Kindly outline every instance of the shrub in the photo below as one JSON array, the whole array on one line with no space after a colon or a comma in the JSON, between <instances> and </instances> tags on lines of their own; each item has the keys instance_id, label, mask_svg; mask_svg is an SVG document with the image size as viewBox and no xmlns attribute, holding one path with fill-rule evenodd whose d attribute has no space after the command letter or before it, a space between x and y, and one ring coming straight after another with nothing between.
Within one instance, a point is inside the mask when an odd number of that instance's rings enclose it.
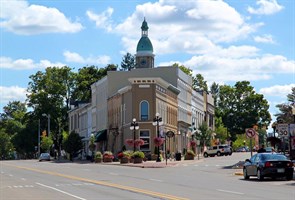
<instances>
[{"instance_id":1,"label":"shrub","mask_svg":"<svg viewBox=\"0 0 295 200\"><path fill-rule=\"evenodd\" d=\"M102 157L102 153L100 151L96 151L98 152L95 152L95 159L103 158Z\"/></svg>"},{"instance_id":2,"label":"shrub","mask_svg":"<svg viewBox=\"0 0 295 200\"><path fill-rule=\"evenodd\" d=\"M135 151L132 155L133 158L144 158L145 156L143 152L141 151Z\"/></svg>"},{"instance_id":3,"label":"shrub","mask_svg":"<svg viewBox=\"0 0 295 200\"><path fill-rule=\"evenodd\" d=\"M191 150L187 150L186 155L191 155L195 156L195 153Z\"/></svg>"}]
</instances>

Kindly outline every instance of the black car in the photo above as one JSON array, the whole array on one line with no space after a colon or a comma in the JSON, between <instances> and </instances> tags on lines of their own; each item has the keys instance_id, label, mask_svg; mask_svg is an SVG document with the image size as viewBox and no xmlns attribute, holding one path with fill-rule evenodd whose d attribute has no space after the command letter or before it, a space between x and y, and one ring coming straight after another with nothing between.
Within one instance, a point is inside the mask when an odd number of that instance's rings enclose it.
<instances>
[{"instance_id":1,"label":"black car","mask_svg":"<svg viewBox=\"0 0 295 200\"><path fill-rule=\"evenodd\" d=\"M293 170L294 172L293 164L286 156L282 154L270 153L258 153L254 155L249 159L246 159L243 167L243 171L244 179L249 179L250 176L256 176L259 180L263 180L265 176L266 177L276 178L277 177L284 177L288 180L292 180L293 178Z\"/></svg>"}]
</instances>

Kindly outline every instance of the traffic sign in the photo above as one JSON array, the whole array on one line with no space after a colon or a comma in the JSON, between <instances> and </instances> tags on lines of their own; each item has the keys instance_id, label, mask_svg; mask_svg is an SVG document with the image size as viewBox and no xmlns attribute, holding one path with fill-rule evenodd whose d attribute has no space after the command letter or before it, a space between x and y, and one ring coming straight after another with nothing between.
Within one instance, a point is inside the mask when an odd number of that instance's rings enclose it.
<instances>
[{"instance_id":1,"label":"traffic sign","mask_svg":"<svg viewBox=\"0 0 295 200\"><path fill-rule=\"evenodd\" d=\"M255 136L256 133L254 129L252 128L248 128L247 130L246 128L246 133L247 137L251 138Z\"/></svg>"},{"instance_id":2,"label":"traffic sign","mask_svg":"<svg viewBox=\"0 0 295 200\"><path fill-rule=\"evenodd\" d=\"M287 137L288 135L288 124L277 124L277 130L279 135L283 137Z\"/></svg>"}]
</instances>

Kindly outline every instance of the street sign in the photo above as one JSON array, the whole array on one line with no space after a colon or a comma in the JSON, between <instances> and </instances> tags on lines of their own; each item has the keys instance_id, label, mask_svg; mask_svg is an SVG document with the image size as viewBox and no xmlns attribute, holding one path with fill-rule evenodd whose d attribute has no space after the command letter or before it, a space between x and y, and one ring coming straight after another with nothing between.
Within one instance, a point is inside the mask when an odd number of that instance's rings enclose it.
<instances>
[{"instance_id":1,"label":"street sign","mask_svg":"<svg viewBox=\"0 0 295 200\"><path fill-rule=\"evenodd\" d=\"M248 128L247 130L246 128L246 133L247 137L251 138L255 136L256 133L254 129L252 128Z\"/></svg>"},{"instance_id":2,"label":"street sign","mask_svg":"<svg viewBox=\"0 0 295 200\"><path fill-rule=\"evenodd\" d=\"M167 137L169 138L174 137L174 132L172 131L168 131L166 134Z\"/></svg>"},{"instance_id":3,"label":"street sign","mask_svg":"<svg viewBox=\"0 0 295 200\"><path fill-rule=\"evenodd\" d=\"M277 130L279 135L283 137L288 137L288 132L289 134L288 129L288 124L277 124Z\"/></svg>"}]
</instances>

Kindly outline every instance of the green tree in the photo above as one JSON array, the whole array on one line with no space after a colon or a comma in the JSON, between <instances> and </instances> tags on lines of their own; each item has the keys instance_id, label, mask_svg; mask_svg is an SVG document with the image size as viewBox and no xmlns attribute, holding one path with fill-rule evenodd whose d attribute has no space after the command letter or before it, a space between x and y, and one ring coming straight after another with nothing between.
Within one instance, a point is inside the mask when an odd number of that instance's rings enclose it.
<instances>
[{"instance_id":1,"label":"green tree","mask_svg":"<svg viewBox=\"0 0 295 200\"><path fill-rule=\"evenodd\" d=\"M206 146L210 146L211 138L212 140L212 135L213 131L210 129L209 128L206 122L204 120L201 125L199 127L196 133L196 139L200 141L200 145L201 147Z\"/></svg>"},{"instance_id":2,"label":"green tree","mask_svg":"<svg viewBox=\"0 0 295 200\"><path fill-rule=\"evenodd\" d=\"M216 107L217 103L217 99L219 95L219 84L218 84L214 82L213 82L210 88L210 91L214 99L214 104Z\"/></svg>"},{"instance_id":3,"label":"green tree","mask_svg":"<svg viewBox=\"0 0 295 200\"><path fill-rule=\"evenodd\" d=\"M257 125L260 123L267 127L270 124L271 118L270 114L268 110L269 106L267 101L262 94L257 94L252 87L248 81L243 81L241 82L237 82L233 87L225 85L220 86L219 96L217 103L217 111L216 113L217 117L221 117L223 123L230 133L232 142L236 140L236 134L244 134L246 128L251 128L255 125Z\"/></svg>"},{"instance_id":4,"label":"green tree","mask_svg":"<svg viewBox=\"0 0 295 200\"><path fill-rule=\"evenodd\" d=\"M292 109L295 105L295 87L292 87L291 92L291 93L287 95L287 103L284 103L276 105L280 112L276 114L275 114L277 122L279 120L283 123L293 123L294 121L294 117L292 111Z\"/></svg>"},{"instance_id":5,"label":"green tree","mask_svg":"<svg viewBox=\"0 0 295 200\"><path fill-rule=\"evenodd\" d=\"M202 90L206 92L208 92L208 90L207 81L205 81L203 76L200 74L196 74L195 78L194 76L193 79L193 88L196 90Z\"/></svg>"},{"instance_id":6,"label":"green tree","mask_svg":"<svg viewBox=\"0 0 295 200\"><path fill-rule=\"evenodd\" d=\"M82 138L77 133L73 132L72 132L64 142L64 150L70 155L70 159L71 161L73 160L73 156L79 152L83 147Z\"/></svg>"},{"instance_id":7,"label":"green tree","mask_svg":"<svg viewBox=\"0 0 295 200\"><path fill-rule=\"evenodd\" d=\"M125 71L129 71L134 68L135 68L136 63L135 62L135 58L132 54L128 53L127 54L123 56L121 63L121 68Z\"/></svg>"},{"instance_id":8,"label":"green tree","mask_svg":"<svg viewBox=\"0 0 295 200\"><path fill-rule=\"evenodd\" d=\"M40 146L44 152L48 152L52 146L53 144L53 140L50 138L52 137L42 136L41 142Z\"/></svg>"},{"instance_id":9,"label":"green tree","mask_svg":"<svg viewBox=\"0 0 295 200\"><path fill-rule=\"evenodd\" d=\"M14 150L13 144L11 142L10 136L3 131L3 130L4 129L0 130L0 159L10 159L12 158L12 154Z\"/></svg>"},{"instance_id":10,"label":"green tree","mask_svg":"<svg viewBox=\"0 0 295 200\"><path fill-rule=\"evenodd\" d=\"M192 77L192 75L193 71L189 68L188 68L183 65L179 65L178 63L175 63L171 66L176 67L177 67L183 71L183 72Z\"/></svg>"}]
</instances>

